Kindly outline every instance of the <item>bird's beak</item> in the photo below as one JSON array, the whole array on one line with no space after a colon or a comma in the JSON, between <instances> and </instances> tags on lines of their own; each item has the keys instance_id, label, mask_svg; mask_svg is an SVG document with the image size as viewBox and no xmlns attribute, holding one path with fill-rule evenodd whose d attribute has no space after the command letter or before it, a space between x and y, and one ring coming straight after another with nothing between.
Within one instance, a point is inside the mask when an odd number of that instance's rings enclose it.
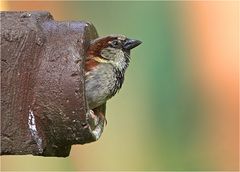
<instances>
[{"instance_id":1,"label":"bird's beak","mask_svg":"<svg viewBox=\"0 0 240 172\"><path fill-rule=\"evenodd\" d=\"M141 41L132 39L127 39L123 46L125 48L123 49L130 50L136 47L142 43Z\"/></svg>"}]
</instances>

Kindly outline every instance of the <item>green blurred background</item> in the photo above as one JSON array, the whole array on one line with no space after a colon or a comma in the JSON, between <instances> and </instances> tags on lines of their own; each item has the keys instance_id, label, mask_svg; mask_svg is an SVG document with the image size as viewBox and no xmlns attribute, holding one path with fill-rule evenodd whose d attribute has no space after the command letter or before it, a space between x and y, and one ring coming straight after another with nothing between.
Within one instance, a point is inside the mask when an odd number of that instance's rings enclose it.
<instances>
[{"instance_id":1,"label":"green blurred background","mask_svg":"<svg viewBox=\"0 0 240 172\"><path fill-rule=\"evenodd\" d=\"M70 2L24 2L2 1L1 10L45 10L50 11L56 20L83 20L93 22L100 36L115 33L123 34L140 40L144 43L132 51L132 60L126 75L126 79L122 89L107 105L107 117L108 123L102 136L99 141L84 145L73 145L69 158L48 158L28 156L1 156L1 170L54 170L58 171L77 170L152 170L173 171L180 170L184 171L239 170L239 145L238 86L239 30L239 5L238 1L218 2L123 2L82 2L78 1Z\"/></svg>"}]
</instances>

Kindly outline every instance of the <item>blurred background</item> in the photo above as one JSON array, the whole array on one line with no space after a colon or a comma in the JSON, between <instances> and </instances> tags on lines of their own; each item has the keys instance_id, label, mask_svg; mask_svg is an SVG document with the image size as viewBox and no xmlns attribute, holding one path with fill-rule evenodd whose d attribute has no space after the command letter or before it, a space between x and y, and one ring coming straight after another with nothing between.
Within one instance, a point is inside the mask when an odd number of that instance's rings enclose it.
<instances>
[{"instance_id":1,"label":"blurred background","mask_svg":"<svg viewBox=\"0 0 240 172\"><path fill-rule=\"evenodd\" d=\"M239 118L238 114L239 48L239 1L215 2L163 2L98 2L82 2L78 1L66 2L27 2L1 1L1 10L45 10L50 12L56 20L83 20L92 22L100 35L119 33L141 40L143 44L132 51L132 60L126 75L126 79L122 89L107 105L107 117L108 123L102 136L99 141L89 144L72 146L70 157L64 158L50 158L27 156L1 156L1 170L19 170L23 171L30 170L54 170L58 171L81 170L151 170L174 171L178 170L187 171L197 170L202 171L222 171L239 170Z\"/></svg>"}]
</instances>

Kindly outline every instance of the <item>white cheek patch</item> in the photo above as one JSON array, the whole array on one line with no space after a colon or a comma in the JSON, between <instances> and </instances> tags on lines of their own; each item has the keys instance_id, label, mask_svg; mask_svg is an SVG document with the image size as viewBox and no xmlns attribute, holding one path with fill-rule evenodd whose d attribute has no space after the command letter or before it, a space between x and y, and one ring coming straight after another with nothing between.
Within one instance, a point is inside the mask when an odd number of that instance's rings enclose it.
<instances>
[{"instance_id":1,"label":"white cheek patch","mask_svg":"<svg viewBox=\"0 0 240 172\"><path fill-rule=\"evenodd\" d=\"M103 58L99 58L99 61L97 58L97 61L104 63L110 63L114 66L118 68L119 70L123 70L126 69L127 65L126 59L125 58L125 54L121 49L117 49L109 47L107 48L106 48L101 51L101 55ZM104 57L106 59L103 59Z\"/></svg>"},{"instance_id":2,"label":"white cheek patch","mask_svg":"<svg viewBox=\"0 0 240 172\"><path fill-rule=\"evenodd\" d=\"M116 51L116 49L109 47L108 48L104 48L101 52L101 56L104 58L109 60L114 58Z\"/></svg>"}]
</instances>

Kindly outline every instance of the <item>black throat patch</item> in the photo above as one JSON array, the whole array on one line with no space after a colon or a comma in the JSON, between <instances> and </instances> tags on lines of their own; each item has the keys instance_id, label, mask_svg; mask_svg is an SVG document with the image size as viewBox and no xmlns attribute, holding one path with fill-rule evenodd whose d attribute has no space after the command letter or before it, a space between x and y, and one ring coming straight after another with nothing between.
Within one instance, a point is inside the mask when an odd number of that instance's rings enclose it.
<instances>
[{"instance_id":1,"label":"black throat patch","mask_svg":"<svg viewBox=\"0 0 240 172\"><path fill-rule=\"evenodd\" d=\"M110 91L111 93L111 97L108 98L110 98L116 94L120 89L121 88L124 81L124 72L126 71L121 71L118 69L114 68L114 72L115 74L116 80L113 87L112 87Z\"/></svg>"},{"instance_id":2,"label":"black throat patch","mask_svg":"<svg viewBox=\"0 0 240 172\"><path fill-rule=\"evenodd\" d=\"M111 90L111 97L108 98L110 98L116 94L121 88L124 81L124 75L127 68L129 64L129 61L131 61L127 58L125 58L125 65L123 69L121 70L115 67L114 66L114 71L116 79L115 84L114 82L114 86L115 87L111 88L110 92Z\"/></svg>"}]
</instances>

